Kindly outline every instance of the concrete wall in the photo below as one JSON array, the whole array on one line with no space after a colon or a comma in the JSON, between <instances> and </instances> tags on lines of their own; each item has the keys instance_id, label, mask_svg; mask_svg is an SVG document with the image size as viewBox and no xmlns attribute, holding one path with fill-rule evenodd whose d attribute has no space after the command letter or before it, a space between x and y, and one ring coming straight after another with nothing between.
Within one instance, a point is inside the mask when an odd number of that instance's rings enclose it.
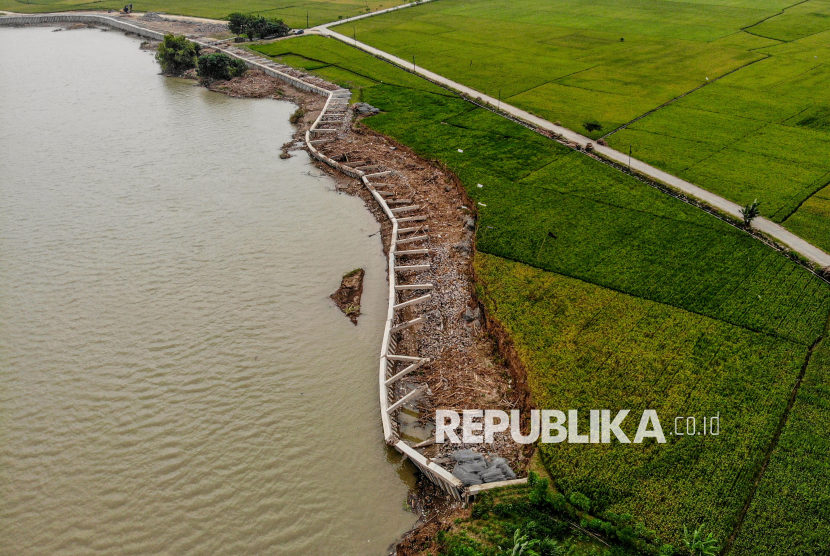
<instances>
[{"instance_id":1,"label":"concrete wall","mask_svg":"<svg viewBox=\"0 0 830 556\"><path fill-rule=\"evenodd\" d=\"M163 33L150 30L122 20L116 17L88 14L48 14L44 15L0 16L0 26L15 26L39 24L89 23L109 26L123 31L159 41L163 40Z\"/></svg>"},{"instance_id":2,"label":"concrete wall","mask_svg":"<svg viewBox=\"0 0 830 556\"><path fill-rule=\"evenodd\" d=\"M397 237L398 222L384 198L375 191L365 172L336 162L321 152L311 143L313 130L320 124L322 118L336 100L341 104L352 95L346 89L328 90L270 67L256 60L255 56L245 52L238 53L211 42L198 39L190 39L203 46L214 48L245 62L248 67L260 70L295 87L327 97L324 108L305 136L307 150L316 159L351 177L358 178L370 191L389 219L393 226L389 255L389 270L390 292L387 322L385 326L380 361L380 395L381 417L386 442L406 456L433 482L448 494L459 500L466 499L467 494L461 482L447 470L431 461L397 437L397 424L387 410L391 402L391 392L385 384L389 365L386 355L396 343L391 330L394 319L394 305L396 301L395 244ZM92 23L106 26L155 40L163 40L163 33L146 29L115 17L87 14L0 16L0 26L14 26L39 24Z\"/></svg>"}]
</instances>

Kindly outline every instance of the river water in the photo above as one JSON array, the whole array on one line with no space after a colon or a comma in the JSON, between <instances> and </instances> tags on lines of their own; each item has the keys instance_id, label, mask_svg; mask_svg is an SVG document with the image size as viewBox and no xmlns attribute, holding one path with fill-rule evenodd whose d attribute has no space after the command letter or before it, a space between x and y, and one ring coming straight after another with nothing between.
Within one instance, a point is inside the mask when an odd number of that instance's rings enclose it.
<instances>
[{"instance_id":1,"label":"river water","mask_svg":"<svg viewBox=\"0 0 830 556\"><path fill-rule=\"evenodd\" d=\"M0 554L12 556L93 554L378 555L415 521L405 506L410 471L382 446L377 399L377 355L386 308L385 264L377 224L357 199L338 194L302 152L287 161L278 159L279 148L293 133L287 119L295 106L279 101L232 99L194 86L192 82L161 77L151 54L138 49L139 41L112 31L3 28L0 37ZM358 266L367 270L360 326L354 327L329 298L342 274Z\"/></svg>"}]
</instances>

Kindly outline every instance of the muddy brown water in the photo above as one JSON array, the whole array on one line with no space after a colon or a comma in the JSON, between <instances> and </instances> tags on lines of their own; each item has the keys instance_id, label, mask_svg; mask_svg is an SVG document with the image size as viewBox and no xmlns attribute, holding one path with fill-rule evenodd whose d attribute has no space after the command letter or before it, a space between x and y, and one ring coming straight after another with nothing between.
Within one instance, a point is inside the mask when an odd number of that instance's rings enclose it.
<instances>
[{"instance_id":1,"label":"muddy brown water","mask_svg":"<svg viewBox=\"0 0 830 556\"><path fill-rule=\"evenodd\" d=\"M110 30L0 29L0 538L0 554L17 556L50 554L379 555L416 520L404 507L412 471L383 446L378 413L377 358L386 308L387 283L378 225L357 199L336 193L333 182L313 167L304 152L280 161L278 148L290 138L292 104L277 101L232 99L194 86L192 82L162 78L150 53L138 50L138 41ZM329 298L345 271L366 268L360 325L354 327Z\"/></svg>"}]
</instances>

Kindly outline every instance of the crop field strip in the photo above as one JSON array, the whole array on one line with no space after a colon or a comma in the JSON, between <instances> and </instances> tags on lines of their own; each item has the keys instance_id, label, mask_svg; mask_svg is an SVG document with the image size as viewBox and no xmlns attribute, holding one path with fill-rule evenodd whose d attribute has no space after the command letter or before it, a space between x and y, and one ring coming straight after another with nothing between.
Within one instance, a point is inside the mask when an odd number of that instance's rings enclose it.
<instances>
[{"instance_id":1,"label":"crop field strip","mask_svg":"<svg viewBox=\"0 0 830 556\"><path fill-rule=\"evenodd\" d=\"M583 124L592 120L603 129L585 134L596 138L635 120L631 127L609 137L610 146L625 151L630 145L636 157L742 205L760 198L762 213L825 250L830 252L830 206L825 195L815 196L830 185L830 165L822 158L799 157L800 152L830 146L830 104L821 105L821 94L830 84L830 67L807 68L802 75L790 75L790 81L801 86L764 92L771 78L790 70L794 60L826 62L830 54L826 39L830 24L830 2L822 0L760 2L738 1L726 6L653 0L630 2L608 0L587 4L572 1L515 5L504 0L444 1L349 24L338 30L405 59L416 58L417 64L581 133ZM718 141L704 115L713 88L721 85L721 77L726 85L742 80L755 86L744 92L765 97L768 114L759 118L759 126L737 137ZM729 111L719 125L740 129L746 103L731 97L713 111ZM665 111L676 104L695 108L694 112ZM812 107L819 113L785 121ZM659 124L668 129L657 133L650 126ZM696 131L690 135L682 133L689 126Z\"/></svg>"},{"instance_id":2,"label":"crop field strip","mask_svg":"<svg viewBox=\"0 0 830 556\"><path fill-rule=\"evenodd\" d=\"M762 553L769 556L785 556L797 551L807 554L830 554L830 507L826 484L830 471L827 455L830 451L830 376L830 340L826 337L815 350L786 424L749 508L731 552L738 556L751 556Z\"/></svg>"},{"instance_id":3,"label":"crop field strip","mask_svg":"<svg viewBox=\"0 0 830 556\"><path fill-rule=\"evenodd\" d=\"M407 60L414 55L421 66L494 96L501 90L504 100L553 121L560 119L567 128L580 129L583 122L592 118L605 126L606 132L688 91L742 65L764 57L730 45L721 45L717 41L780 11L791 2L739 2L737 7L652 0L631 1L605 0L588 4L572 0L552 4L540 1L517 4L502 0L463 2L450 0L364 20L339 30Z\"/></svg>"},{"instance_id":4,"label":"crop field strip","mask_svg":"<svg viewBox=\"0 0 830 556\"><path fill-rule=\"evenodd\" d=\"M412 148L426 158L439 160L455 172L478 207L477 260L482 299L512 333L530 372L532 391L538 405L558 407L565 393L581 407L617 406L624 399L633 409L656 403L668 413L728 409L734 429L727 446L708 440L671 441L667 453L610 446L594 459L575 449L548 453L547 460L561 488L586 492L611 509L635 513L666 537L675 539L683 524L705 519L725 538L750 491L810 346L824 329L830 307L828 285L773 250L706 213L664 195L626 175L463 100L434 85L336 41L319 37L309 37L253 48L286 62L339 76L338 84L354 87L354 99L368 102L384 111L364 123ZM500 286L524 273L552 287L549 299L540 285L512 289ZM655 461L668 462L683 456L689 461L661 480ZM620 465L631 465L637 482L618 471ZM657 511L652 502L658 500L672 511ZM603 465L603 458L616 458L614 465ZM671 394L662 403L658 391ZM739 434L751 429L758 435Z\"/></svg>"},{"instance_id":5,"label":"crop field strip","mask_svg":"<svg viewBox=\"0 0 830 556\"><path fill-rule=\"evenodd\" d=\"M305 28L308 15L308 23L313 26L366 13L368 8L372 12L406 3L402 0L303 0L299 1L285 0L203 0L196 2L185 0L148 0L135 5L135 10L162 12L179 15L222 19L234 12L252 13L282 19L293 28ZM109 9L120 10L129 2L125 0L106 0L92 3L78 0L36 0L31 2L19 0L0 0L0 9L20 13L41 13L83 10L105 11Z\"/></svg>"},{"instance_id":6,"label":"crop field strip","mask_svg":"<svg viewBox=\"0 0 830 556\"><path fill-rule=\"evenodd\" d=\"M827 194L830 174L830 106L822 105L817 92L830 86L829 48L830 30L810 37L762 49L772 55L754 67L742 70L651 115L609 138L609 143L618 148L631 144L638 157L737 202L747 202L755 197L762 200L765 214L825 250L830 249L830 205ZM710 133L715 126L720 130L737 131L743 127L745 136L739 137ZM710 155L691 159L687 153L702 152Z\"/></svg>"},{"instance_id":7,"label":"crop field strip","mask_svg":"<svg viewBox=\"0 0 830 556\"><path fill-rule=\"evenodd\" d=\"M722 539L732 532L731 523L743 506L785 407L807 350L805 346L746 331L720 322L486 254L479 254L476 263L480 297L510 334L521 358L525 361L535 404L541 407L631 408L634 415L646 408L657 409L660 415L703 415L720 411L722 420L728 415L730 421L717 438L667 436L668 445L634 448L617 444L588 448L577 445L541 446L542 456L561 490L587 494L599 508L617 513L630 513L659 531L679 531L688 523L708 522Z\"/></svg>"}]
</instances>

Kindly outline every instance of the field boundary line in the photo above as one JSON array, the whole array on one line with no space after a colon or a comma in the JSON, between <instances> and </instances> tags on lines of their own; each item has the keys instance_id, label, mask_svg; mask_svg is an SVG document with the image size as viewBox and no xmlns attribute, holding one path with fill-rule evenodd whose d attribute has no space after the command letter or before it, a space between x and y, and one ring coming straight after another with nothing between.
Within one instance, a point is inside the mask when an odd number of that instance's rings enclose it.
<instances>
[{"instance_id":1,"label":"field boundary line","mask_svg":"<svg viewBox=\"0 0 830 556\"><path fill-rule=\"evenodd\" d=\"M740 30L759 37L766 38L773 40L782 40L780 39L775 39L771 37L767 37L746 31L749 29L765 22L776 17L778 17L785 14L787 10L791 9L801 4L807 3L812 0L802 0L792 5L784 7L778 13L772 14L756 22L751 25L741 28ZM784 42L792 42L790 41L781 41Z\"/></svg>"},{"instance_id":2,"label":"field boundary line","mask_svg":"<svg viewBox=\"0 0 830 556\"><path fill-rule=\"evenodd\" d=\"M317 28L323 36L329 36L392 64L411 73L416 74L437 85L461 95L464 99L538 132L542 130L554 134L553 138L581 151L590 144L591 155L611 162L619 170L630 160L631 173L635 170L640 174L662 184L660 190L679 190L684 198L695 198L695 206L708 205L713 211L725 214L724 220L733 219L739 221L741 206L694 184L606 146L593 144L592 140L572 130L556 125L545 119L477 91L376 48L326 28ZM753 220L751 227L759 232L755 237L769 236L820 268L830 268L830 255L819 248L781 226L762 216ZM500 103L500 111L493 108Z\"/></svg>"},{"instance_id":3,"label":"field boundary line","mask_svg":"<svg viewBox=\"0 0 830 556\"><path fill-rule=\"evenodd\" d=\"M771 55L764 53L764 57L752 61L704 83L674 98L620 126L601 137L603 140L648 116L689 95L734 73L749 66L772 57Z\"/></svg>"},{"instance_id":4,"label":"field boundary line","mask_svg":"<svg viewBox=\"0 0 830 556\"><path fill-rule=\"evenodd\" d=\"M822 333L809 348L800 372L792 389L788 403L768 447L762 464L756 475L749 492L742 507L732 532L720 552L721 556L728 554L742 528L749 509L770 462L772 455L777 447L782 433L788 421L791 412L797 400L798 393L805 377L815 348L820 344L826 335L830 320L828 320Z\"/></svg>"},{"instance_id":5,"label":"field boundary line","mask_svg":"<svg viewBox=\"0 0 830 556\"><path fill-rule=\"evenodd\" d=\"M783 223L791 217L808 201L818 193L830 185L830 170L829 170L817 180L811 184L815 189L805 196L801 200L792 211L787 214L780 222Z\"/></svg>"}]
</instances>

